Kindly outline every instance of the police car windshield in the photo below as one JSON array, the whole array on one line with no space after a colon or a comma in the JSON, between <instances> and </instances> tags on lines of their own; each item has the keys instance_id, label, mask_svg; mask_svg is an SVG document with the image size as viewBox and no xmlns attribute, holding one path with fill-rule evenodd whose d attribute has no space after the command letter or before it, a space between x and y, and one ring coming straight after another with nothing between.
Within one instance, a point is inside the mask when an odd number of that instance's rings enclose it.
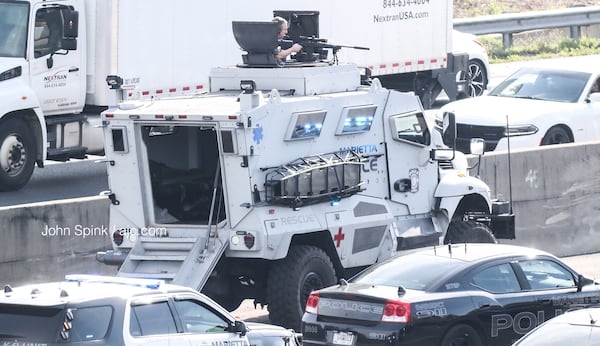
<instances>
[{"instance_id":1,"label":"police car windshield","mask_svg":"<svg viewBox=\"0 0 600 346\"><path fill-rule=\"evenodd\" d=\"M440 278L444 274L463 266L465 262L454 258L420 255L409 255L395 258L371 267L354 277L350 282L365 284L397 287L401 286L406 289L423 290L431 283L435 280Z\"/></svg>"},{"instance_id":2,"label":"police car windshield","mask_svg":"<svg viewBox=\"0 0 600 346\"><path fill-rule=\"evenodd\" d=\"M56 307L22 306L12 306L0 305L0 345L4 345L8 341L14 342L17 341L23 341L55 342L62 323L61 319L64 315L62 307L58 308Z\"/></svg>"}]
</instances>

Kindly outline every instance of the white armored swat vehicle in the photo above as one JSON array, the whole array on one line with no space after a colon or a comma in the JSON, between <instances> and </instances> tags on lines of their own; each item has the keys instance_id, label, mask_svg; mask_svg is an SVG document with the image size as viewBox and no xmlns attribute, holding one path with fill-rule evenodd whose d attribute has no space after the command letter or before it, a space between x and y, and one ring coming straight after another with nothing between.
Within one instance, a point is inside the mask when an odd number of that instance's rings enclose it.
<instances>
[{"instance_id":1,"label":"white armored swat vehicle","mask_svg":"<svg viewBox=\"0 0 600 346\"><path fill-rule=\"evenodd\" d=\"M290 61L280 68L273 56L278 28L277 22L234 22L234 35L245 52L243 65L211 70L210 93L162 100L123 102L103 113L111 200L110 218L114 250L97 254L100 261L120 265L119 276L161 279L199 289L230 309L235 309L246 298L268 306L271 322L298 328L308 295L312 290L330 285L402 250L459 242L495 242L497 238L514 238L514 216L508 213L507 203L492 202L487 184L467 174L465 157L451 148L456 134L452 114L446 116L445 123L435 127L426 116L417 95L384 89L376 79L368 86L362 86L358 67L330 63L339 46L327 45L313 47L313 60L304 56L302 62Z\"/></svg>"}]
</instances>

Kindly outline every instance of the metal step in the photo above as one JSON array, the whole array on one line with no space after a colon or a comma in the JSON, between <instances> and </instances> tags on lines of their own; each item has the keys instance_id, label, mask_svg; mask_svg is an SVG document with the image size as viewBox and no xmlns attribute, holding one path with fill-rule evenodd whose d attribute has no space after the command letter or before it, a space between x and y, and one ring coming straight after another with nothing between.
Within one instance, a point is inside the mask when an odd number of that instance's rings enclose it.
<instances>
[{"instance_id":1,"label":"metal step","mask_svg":"<svg viewBox=\"0 0 600 346\"><path fill-rule=\"evenodd\" d=\"M206 282L225 250L228 243L217 238L208 239L204 233L198 237L143 237L139 238L120 268L117 275L122 277L161 279L200 290Z\"/></svg>"},{"instance_id":2,"label":"metal step","mask_svg":"<svg viewBox=\"0 0 600 346\"><path fill-rule=\"evenodd\" d=\"M182 261L182 262L186 259L187 255L166 255L155 254L151 255L131 255L128 257L132 260L141 261Z\"/></svg>"},{"instance_id":3,"label":"metal step","mask_svg":"<svg viewBox=\"0 0 600 346\"><path fill-rule=\"evenodd\" d=\"M196 243L195 248L191 251L190 255L183 264L177 276L173 281L173 283L201 290L204 285L207 281L219 260L222 256L229 242L226 237L224 241L218 238L213 238L207 243Z\"/></svg>"},{"instance_id":4,"label":"metal step","mask_svg":"<svg viewBox=\"0 0 600 346\"><path fill-rule=\"evenodd\" d=\"M139 240L145 243L195 243L198 237L140 237Z\"/></svg>"},{"instance_id":5,"label":"metal step","mask_svg":"<svg viewBox=\"0 0 600 346\"><path fill-rule=\"evenodd\" d=\"M173 273L128 273L119 271L117 275L118 276L122 277L137 278L160 279L167 280L173 280L177 274Z\"/></svg>"}]
</instances>

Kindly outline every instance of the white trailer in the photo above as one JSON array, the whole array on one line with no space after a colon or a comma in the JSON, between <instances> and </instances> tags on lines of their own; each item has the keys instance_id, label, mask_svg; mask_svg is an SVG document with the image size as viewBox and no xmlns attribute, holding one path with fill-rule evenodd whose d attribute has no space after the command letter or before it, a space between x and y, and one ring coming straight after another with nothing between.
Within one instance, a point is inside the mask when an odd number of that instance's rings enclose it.
<instances>
[{"instance_id":1,"label":"white trailer","mask_svg":"<svg viewBox=\"0 0 600 346\"><path fill-rule=\"evenodd\" d=\"M114 249L96 254L100 262L120 265L118 276L159 278L199 289L233 311L245 298L268 306L272 322L298 329L308 294L401 251L459 242L495 242L497 238L514 238L514 217L503 202L493 201L487 184L468 174L465 156L453 150L456 129L451 113L437 126L425 116L420 100L414 93L403 93L383 88L377 78L368 86L361 85L360 68L347 64L334 65L320 61L291 62L282 68L247 65L213 68L210 77L210 93L150 101L124 101L103 113L109 177L110 225ZM255 38L265 33L277 34L276 22L240 22L235 24L236 38L247 51L243 60L254 61L271 57L272 47ZM115 87L114 93L128 93Z\"/></svg>"},{"instance_id":2,"label":"white trailer","mask_svg":"<svg viewBox=\"0 0 600 346\"><path fill-rule=\"evenodd\" d=\"M465 88L464 82L456 82L456 72L466 70L466 56L451 54L452 0L432 1L427 0L399 1L262 1L254 2L237 0L214 2L175 0L167 2L154 0L0 0L0 170L0 190L17 190L27 183L36 165L43 168L45 159L65 161L71 158L83 158L89 153L103 153L102 133L94 126L99 125L99 114L110 103L106 80L108 74L122 77L127 99L162 98L206 90L209 67L239 64L239 50L230 31L232 20L269 20L277 9L285 14L319 12L318 34L337 44L369 47L370 51L348 50L340 52L339 62L353 62L367 69L363 81L367 83L370 76L377 76L384 86L400 90L417 92L427 107L443 88L452 100Z\"/></svg>"}]
</instances>

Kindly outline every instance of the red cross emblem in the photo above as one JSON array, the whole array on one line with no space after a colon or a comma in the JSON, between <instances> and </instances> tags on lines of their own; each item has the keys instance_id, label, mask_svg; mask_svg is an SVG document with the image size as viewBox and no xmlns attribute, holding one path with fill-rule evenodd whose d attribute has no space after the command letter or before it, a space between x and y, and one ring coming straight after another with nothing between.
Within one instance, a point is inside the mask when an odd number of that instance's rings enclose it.
<instances>
[{"instance_id":1,"label":"red cross emblem","mask_svg":"<svg viewBox=\"0 0 600 346\"><path fill-rule=\"evenodd\" d=\"M341 243L341 242L345 237L345 236L342 232L342 227L339 227L338 232L334 237L334 241L336 241L336 247L340 247Z\"/></svg>"}]
</instances>

